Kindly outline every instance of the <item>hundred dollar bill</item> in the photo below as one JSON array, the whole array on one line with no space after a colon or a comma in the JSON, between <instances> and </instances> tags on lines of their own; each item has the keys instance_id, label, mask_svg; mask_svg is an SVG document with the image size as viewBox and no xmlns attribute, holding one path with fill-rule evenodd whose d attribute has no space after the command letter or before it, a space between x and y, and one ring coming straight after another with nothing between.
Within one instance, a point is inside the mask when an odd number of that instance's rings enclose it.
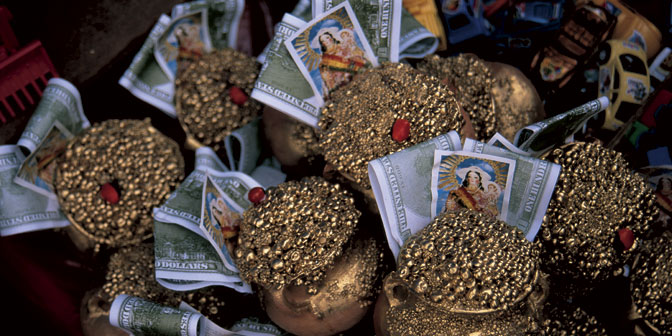
<instances>
[{"instance_id":1,"label":"hundred dollar bill","mask_svg":"<svg viewBox=\"0 0 672 336\"><path fill-rule=\"evenodd\" d=\"M333 90L351 81L354 75L363 72L366 68L378 66L377 60L348 1L346 1L317 16L285 40L285 45L304 77L308 80L315 95L319 97L321 106Z\"/></svg>"},{"instance_id":2,"label":"hundred dollar bill","mask_svg":"<svg viewBox=\"0 0 672 336\"><path fill-rule=\"evenodd\" d=\"M175 5L171 13L171 18L176 18L185 15L185 13L207 7L208 34L212 42L212 46L216 49L231 48L235 48L238 32L239 23L243 13L245 4L245 0L200 0L191 2Z\"/></svg>"},{"instance_id":3,"label":"hundred dollar bill","mask_svg":"<svg viewBox=\"0 0 672 336\"><path fill-rule=\"evenodd\" d=\"M244 293L251 293L251 288L241 280L237 270L233 270L225 264L213 246L202 236L182 226L171 223L166 223L155 220L154 224L155 250L155 269L157 281L163 286L172 290L181 291L192 290L210 286L225 286Z\"/></svg>"},{"instance_id":4,"label":"hundred dollar bill","mask_svg":"<svg viewBox=\"0 0 672 336\"><path fill-rule=\"evenodd\" d=\"M383 222L389 246L396 258L402 245L410 236L425 227L431 220L431 175L435 150L447 150L454 151L462 149L460 138L457 132L453 131L390 155L369 162L368 171L373 193Z\"/></svg>"},{"instance_id":5,"label":"hundred dollar bill","mask_svg":"<svg viewBox=\"0 0 672 336\"><path fill-rule=\"evenodd\" d=\"M116 297L110 309L109 320L110 324L137 336L147 335L180 336L213 336L218 335L223 336L230 335L253 336L279 336L284 334L275 325L263 324L254 319L243 319L237 322L228 330L218 326L186 303L182 302L178 308L168 307L140 298L123 294Z\"/></svg>"},{"instance_id":6,"label":"hundred dollar bill","mask_svg":"<svg viewBox=\"0 0 672 336\"><path fill-rule=\"evenodd\" d=\"M192 3L180 4L180 10L174 10L172 18L168 28L159 37L156 41L153 51L155 59L163 71L171 81L175 80L177 72L178 58L183 57L189 58L198 57L212 50L212 42L209 34L208 19L208 10L207 3L203 2L190 2Z\"/></svg>"},{"instance_id":7,"label":"hundred dollar bill","mask_svg":"<svg viewBox=\"0 0 672 336\"><path fill-rule=\"evenodd\" d=\"M225 257L221 259L200 228L203 197L203 187L206 175L210 176L212 180L228 199L240 212L252 205L246 197L249 190L260 185L249 176L239 172L230 172L210 147L201 147L196 152L196 162L194 170L160 207L154 209L156 274L158 278L195 281L215 281L222 285L244 292L251 292L249 285L243 284L238 274L238 269L227 251L223 251Z\"/></svg>"},{"instance_id":8,"label":"hundred dollar bill","mask_svg":"<svg viewBox=\"0 0 672 336\"><path fill-rule=\"evenodd\" d=\"M176 113L174 103L174 83L161 67L154 56L153 52L156 42L163 34L169 26L171 22L170 17L162 14L158 21L151 30L149 35L127 69L119 80L119 84L129 90L133 95L149 104L154 106L170 116L176 118Z\"/></svg>"},{"instance_id":9,"label":"hundred dollar bill","mask_svg":"<svg viewBox=\"0 0 672 336\"><path fill-rule=\"evenodd\" d=\"M56 171L57 162L56 160L60 154L64 152L68 142L73 136L58 120L54 120L53 125L36 150L29 154L20 167L14 180L15 183L39 193L50 198L57 199L53 183Z\"/></svg>"},{"instance_id":10,"label":"hundred dollar bill","mask_svg":"<svg viewBox=\"0 0 672 336\"><path fill-rule=\"evenodd\" d=\"M402 9L401 14L401 30L399 39L400 59L409 58L422 58L435 52L439 45L439 39L435 36L419 22L406 9Z\"/></svg>"},{"instance_id":11,"label":"hundred dollar bill","mask_svg":"<svg viewBox=\"0 0 672 336\"><path fill-rule=\"evenodd\" d=\"M564 141L578 131L587 121L598 113L606 109L609 105L609 99L603 96L595 100L590 101L582 105L571 110L542 121L527 126L517 132L514 138L514 143L519 149L536 156L543 153L557 144Z\"/></svg>"},{"instance_id":12,"label":"hundred dollar bill","mask_svg":"<svg viewBox=\"0 0 672 336\"><path fill-rule=\"evenodd\" d=\"M204 330L201 330L200 321L203 316L201 314L164 306L139 298L123 294L116 297L112 304L110 309L109 320L110 324L137 336L145 335L184 336L194 336L205 335Z\"/></svg>"},{"instance_id":13,"label":"hundred dollar bill","mask_svg":"<svg viewBox=\"0 0 672 336\"><path fill-rule=\"evenodd\" d=\"M294 9L288 14L293 16L304 22L310 21L312 19L312 15L311 4L312 0L299 0ZM274 40L271 40L257 58L257 61L263 65L266 61L266 56L269 50L273 45ZM274 27L274 35L278 34L278 30L282 22L278 22Z\"/></svg>"},{"instance_id":14,"label":"hundred dollar bill","mask_svg":"<svg viewBox=\"0 0 672 336\"><path fill-rule=\"evenodd\" d=\"M19 140L18 145L25 148L30 152L35 151L38 147L49 134L56 121L62 126L64 130L72 134L77 134L84 129L90 127L90 123L83 112L80 94L76 88L69 82L63 79L57 78L53 78L49 80L42 97L34 113Z\"/></svg>"},{"instance_id":15,"label":"hundred dollar bill","mask_svg":"<svg viewBox=\"0 0 672 336\"><path fill-rule=\"evenodd\" d=\"M0 147L0 236L4 236L45 229L63 227L71 224L60 211L58 201L23 187L13 182L20 165L26 159L17 145L5 145Z\"/></svg>"},{"instance_id":16,"label":"hundred dollar bill","mask_svg":"<svg viewBox=\"0 0 672 336\"><path fill-rule=\"evenodd\" d=\"M497 147L506 149L514 153L527 156L530 156L530 153L521 150L514 145L507 139L504 136L497 132L486 144Z\"/></svg>"},{"instance_id":17,"label":"hundred dollar bill","mask_svg":"<svg viewBox=\"0 0 672 336\"><path fill-rule=\"evenodd\" d=\"M514 160L515 164L511 189L507 212L503 219L506 223L521 230L529 241L533 241L539 229L551 198L561 169L559 165L535 158L516 154L506 149L496 147L471 139L466 139L463 146L463 151Z\"/></svg>"},{"instance_id":18,"label":"hundred dollar bill","mask_svg":"<svg viewBox=\"0 0 672 336\"><path fill-rule=\"evenodd\" d=\"M265 63L263 64L251 95L252 98L316 128L319 119L322 102L321 97L315 94L309 82L303 75L297 66L284 43L287 38L295 33L301 27L307 23L289 14L285 14L277 29L266 56Z\"/></svg>"},{"instance_id":19,"label":"hundred dollar bill","mask_svg":"<svg viewBox=\"0 0 672 336\"><path fill-rule=\"evenodd\" d=\"M399 48L403 9L402 0L350 0L349 2L373 51L379 62L383 62L387 61L394 62L399 62ZM346 1L347 0L312 0L312 6L313 18L317 17L332 8Z\"/></svg>"}]
</instances>

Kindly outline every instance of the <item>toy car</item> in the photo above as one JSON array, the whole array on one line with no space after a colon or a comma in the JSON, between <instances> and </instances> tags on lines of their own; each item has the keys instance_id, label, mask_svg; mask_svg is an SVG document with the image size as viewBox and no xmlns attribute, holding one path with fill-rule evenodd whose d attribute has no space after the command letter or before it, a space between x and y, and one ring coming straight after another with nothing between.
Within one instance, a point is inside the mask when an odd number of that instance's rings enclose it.
<instances>
[{"instance_id":1,"label":"toy car","mask_svg":"<svg viewBox=\"0 0 672 336\"><path fill-rule=\"evenodd\" d=\"M647 59L653 58L659 51L661 47L662 35L659 29L650 21L638 13L623 2L619 0L592 0L593 3L606 9L618 19L611 37L613 39L626 40L640 45L645 51L647 55Z\"/></svg>"},{"instance_id":2,"label":"toy car","mask_svg":"<svg viewBox=\"0 0 672 336\"><path fill-rule=\"evenodd\" d=\"M537 53L532 60L530 68L530 78L533 82L542 96L561 88L569 81L578 68L584 64L593 54L598 45L607 38L615 23L615 17L605 9L591 4L586 4L575 11L568 21L563 24L549 44Z\"/></svg>"},{"instance_id":3,"label":"toy car","mask_svg":"<svg viewBox=\"0 0 672 336\"><path fill-rule=\"evenodd\" d=\"M516 20L520 20L533 22L541 24L548 24L554 21L560 20L562 16L564 0L556 1L542 1L520 2L515 5L516 10L516 14L515 16Z\"/></svg>"},{"instance_id":4,"label":"toy car","mask_svg":"<svg viewBox=\"0 0 672 336\"><path fill-rule=\"evenodd\" d=\"M491 31L491 27L489 23L484 17L483 12L483 8L481 0L442 0L441 8L443 13L448 40L453 45L480 35L489 35Z\"/></svg>"},{"instance_id":5,"label":"toy car","mask_svg":"<svg viewBox=\"0 0 672 336\"><path fill-rule=\"evenodd\" d=\"M597 55L599 66L598 96L607 96L612 103L605 109L604 118L601 128L614 131L621 127L640 107L644 99L648 95L650 87L649 73L646 63L646 53L640 46L631 42L622 40L610 40L600 46Z\"/></svg>"}]
</instances>

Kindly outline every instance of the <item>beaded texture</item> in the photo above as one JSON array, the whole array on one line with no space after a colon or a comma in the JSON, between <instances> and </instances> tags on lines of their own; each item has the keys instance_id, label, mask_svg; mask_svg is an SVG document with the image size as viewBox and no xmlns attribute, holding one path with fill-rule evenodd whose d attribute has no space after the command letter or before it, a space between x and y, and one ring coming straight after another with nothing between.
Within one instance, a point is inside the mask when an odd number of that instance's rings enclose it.
<instances>
[{"instance_id":1,"label":"beaded texture","mask_svg":"<svg viewBox=\"0 0 672 336\"><path fill-rule=\"evenodd\" d=\"M651 323L664 335L672 335L672 236L669 232L664 235L648 240L642 241L641 252L639 259L633 268L631 287L633 300L637 308L637 312L647 321Z\"/></svg>"},{"instance_id":2,"label":"beaded texture","mask_svg":"<svg viewBox=\"0 0 672 336\"><path fill-rule=\"evenodd\" d=\"M455 87L458 101L461 106L469 116L475 132L478 139L489 139L496 133L496 119L494 101L491 94L493 87L494 80L491 72L484 62L475 56L461 54L453 57L443 58L436 55L428 56L417 66L419 70L436 77Z\"/></svg>"},{"instance_id":3,"label":"beaded texture","mask_svg":"<svg viewBox=\"0 0 672 336\"><path fill-rule=\"evenodd\" d=\"M298 181L289 181L267 190L267 198L259 205L251 207L244 212L239 234L238 246L234 253L240 273L245 281L259 285L264 288L280 290L287 285L307 285L309 293L316 294L316 286L324 277L326 271L343 252L345 243L350 240L361 213L355 208L352 196L337 184L332 184L320 177L308 177Z\"/></svg>"},{"instance_id":4,"label":"beaded texture","mask_svg":"<svg viewBox=\"0 0 672 336\"><path fill-rule=\"evenodd\" d=\"M334 166L340 173L367 189L370 188L367 167L369 161L396 152L453 130L459 131L463 125L458 104L450 90L436 78L421 73L407 65L398 63L384 63L381 67L368 70L354 78L352 82L334 91L322 111L322 116L318 124L322 131L318 133L320 146L327 162ZM406 140L397 143L392 137L393 125L397 119L406 119L410 124L410 134Z\"/></svg>"},{"instance_id":5,"label":"beaded texture","mask_svg":"<svg viewBox=\"0 0 672 336\"><path fill-rule=\"evenodd\" d=\"M542 245L542 269L549 274L563 278L577 287L577 290L589 289L612 276L621 274L623 265L636 246L624 252L618 237L618 229L628 227L637 236L646 232L656 210L654 206L655 197L647 183L638 175L632 174L621 154L596 144L577 142L549 151L542 159L562 165L562 169L540 231L539 239Z\"/></svg>"},{"instance_id":6,"label":"beaded texture","mask_svg":"<svg viewBox=\"0 0 672 336\"><path fill-rule=\"evenodd\" d=\"M86 130L70 142L58 167L56 182L57 193L62 210L71 221L75 227L97 243L112 246L122 246L136 244L152 235L152 208L157 207L167 199L171 190L176 187L184 177L184 161L176 143L152 127L148 119L144 121L138 120L107 120ZM108 183L114 184L119 196L119 203L111 204L100 195L101 187Z\"/></svg>"},{"instance_id":7,"label":"beaded texture","mask_svg":"<svg viewBox=\"0 0 672 336\"><path fill-rule=\"evenodd\" d=\"M178 119L188 135L192 136L202 145L211 147L216 151L223 149L223 139L233 131L249 123L259 116L262 108L261 104L252 99L247 99L240 105L233 101L242 92L249 98L259 71L259 67L255 60L237 51L230 49L221 49L205 55L195 60L182 60L175 83L176 89L175 99Z\"/></svg>"}]
</instances>

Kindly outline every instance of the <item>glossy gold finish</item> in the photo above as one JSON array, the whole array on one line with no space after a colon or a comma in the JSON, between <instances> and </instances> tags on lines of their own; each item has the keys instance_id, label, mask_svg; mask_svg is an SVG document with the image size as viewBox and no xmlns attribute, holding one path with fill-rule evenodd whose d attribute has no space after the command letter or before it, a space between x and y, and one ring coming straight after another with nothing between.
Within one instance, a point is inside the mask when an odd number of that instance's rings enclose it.
<instances>
[{"instance_id":1,"label":"glossy gold finish","mask_svg":"<svg viewBox=\"0 0 672 336\"><path fill-rule=\"evenodd\" d=\"M188 146L193 147L208 146L217 152L223 150L223 140L230 133L254 120L260 114L262 105L249 97L259 71L259 66L254 59L240 52L230 49L223 49L214 51L194 60L188 59L180 60L177 77L175 83L176 90L175 95L176 111L178 119L188 138ZM230 92L233 87L240 89L248 98L243 104L239 105L232 100Z\"/></svg>"},{"instance_id":2,"label":"glossy gold finish","mask_svg":"<svg viewBox=\"0 0 672 336\"><path fill-rule=\"evenodd\" d=\"M648 229L653 217L657 212L654 194L642 177L632 173L621 153L607 149L598 144L575 142L552 150L544 154L543 159L561 165L562 169L537 238L542 244L542 269L553 277L559 278L581 290L587 290L596 286L601 282L615 275L620 275L624 263L636 250L637 242ZM635 245L625 252L617 243L617 229L628 227L635 234Z\"/></svg>"},{"instance_id":3,"label":"glossy gold finish","mask_svg":"<svg viewBox=\"0 0 672 336\"><path fill-rule=\"evenodd\" d=\"M315 129L289 116L270 107L266 106L263 113L263 120L264 132L274 157L285 167L296 167L301 163L305 161L310 162L317 155L321 153L318 144L318 140Z\"/></svg>"},{"instance_id":4,"label":"glossy gold finish","mask_svg":"<svg viewBox=\"0 0 672 336\"><path fill-rule=\"evenodd\" d=\"M491 93L494 99L496 126L496 131L503 135L508 140L512 141L517 130L535 122L543 120L545 116L543 104L536 90L529 79L518 69L510 65L497 62L489 62L485 61L485 66L491 70L493 81Z\"/></svg>"},{"instance_id":5,"label":"glossy gold finish","mask_svg":"<svg viewBox=\"0 0 672 336\"><path fill-rule=\"evenodd\" d=\"M377 269L382 259L374 240L357 243L355 247L349 249L335 261L333 266L327 271L324 278L317 287L317 293L310 295L306 286L298 286L294 285L286 286L282 290L266 289L262 290L262 300L269 317L279 326L292 334L301 335L332 335L349 329L362 319L371 305L374 282L377 278Z\"/></svg>"},{"instance_id":6,"label":"glossy gold finish","mask_svg":"<svg viewBox=\"0 0 672 336\"><path fill-rule=\"evenodd\" d=\"M463 124L458 103L450 89L435 78L424 74L404 64L396 63L384 63L381 67L368 70L354 78L352 82L334 91L323 109L319 125L321 130L318 134L319 140L326 162L332 165L340 173L351 177L353 181L366 189L370 188L367 167L369 161L401 150L453 130L460 130ZM398 142L392 139L391 132L394 122L398 119L404 119L410 122L410 135L404 142Z\"/></svg>"},{"instance_id":7,"label":"glossy gold finish","mask_svg":"<svg viewBox=\"0 0 672 336\"><path fill-rule=\"evenodd\" d=\"M176 143L151 126L149 119L143 120L108 120L89 128L69 143L58 167L55 185L60 205L63 212L73 225L71 232L83 236L92 242L89 244L81 242L77 246L105 245L113 247L137 244L152 236L152 209L165 201L171 190L184 178L184 161ZM109 204L99 194L101 186L107 183L117 184L120 199L117 204ZM77 237L76 241L82 241L81 237Z\"/></svg>"},{"instance_id":8,"label":"glossy gold finish","mask_svg":"<svg viewBox=\"0 0 672 336\"><path fill-rule=\"evenodd\" d=\"M383 286L383 292L378 300L374 316L377 335L521 335L538 330L538 313L546 296L545 277L541 276L538 266L538 252L534 244L527 242L519 231L498 220L470 210L465 210L458 212L450 212L440 216L406 242L399 254L397 270L386 277Z\"/></svg>"}]
</instances>

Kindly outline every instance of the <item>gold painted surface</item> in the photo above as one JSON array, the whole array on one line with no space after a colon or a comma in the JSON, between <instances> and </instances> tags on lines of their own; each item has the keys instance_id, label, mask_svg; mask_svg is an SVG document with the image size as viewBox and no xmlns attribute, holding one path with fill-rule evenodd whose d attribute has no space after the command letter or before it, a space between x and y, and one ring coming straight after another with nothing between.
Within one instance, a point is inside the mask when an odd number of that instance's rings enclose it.
<instances>
[{"instance_id":1,"label":"gold painted surface","mask_svg":"<svg viewBox=\"0 0 672 336\"><path fill-rule=\"evenodd\" d=\"M263 122L265 134L273 154L282 165L293 167L298 165L302 159L310 160L321 153L318 143L317 133L315 129L270 107L266 106L263 113Z\"/></svg>"},{"instance_id":2,"label":"gold painted surface","mask_svg":"<svg viewBox=\"0 0 672 336\"><path fill-rule=\"evenodd\" d=\"M633 272L631 278L632 297L638 314L660 331L660 335L672 335L672 235L668 232L661 236L642 241L641 252L637 261L633 266Z\"/></svg>"},{"instance_id":3,"label":"gold painted surface","mask_svg":"<svg viewBox=\"0 0 672 336\"><path fill-rule=\"evenodd\" d=\"M418 69L445 82L455 90L457 101L469 116L478 140L487 140L496 133L498 121L495 112L495 102L491 93L493 88L494 79L490 70L483 61L473 54L461 54L453 57L442 58L436 55L427 56L422 62L417 65Z\"/></svg>"},{"instance_id":4,"label":"gold painted surface","mask_svg":"<svg viewBox=\"0 0 672 336\"><path fill-rule=\"evenodd\" d=\"M580 289L589 289L612 276L621 274L624 263L636 248L637 242L648 229L651 221L657 210L654 205L655 197L647 182L639 176L632 173L621 153L607 149L598 144L575 142L552 150L544 154L541 158L561 165L562 169L537 239L542 243L542 269L553 277L560 277ZM630 250L624 251L617 245L617 229L628 227L635 234L636 242Z\"/></svg>"},{"instance_id":5,"label":"gold painted surface","mask_svg":"<svg viewBox=\"0 0 672 336\"><path fill-rule=\"evenodd\" d=\"M518 69L510 65L497 62L487 62L486 60L485 65L492 71L493 83L491 93L495 102L496 130L511 142L517 130L535 122L543 120L545 116L543 104L536 90L528 78Z\"/></svg>"},{"instance_id":6,"label":"gold painted surface","mask_svg":"<svg viewBox=\"0 0 672 336\"><path fill-rule=\"evenodd\" d=\"M175 99L177 116L180 123L188 136L198 144L211 147L217 152L223 149L223 140L230 133L254 120L260 113L263 105L249 98L259 71L259 66L253 58L232 49L224 49L211 52L195 60L180 60L177 77L175 81L176 92ZM243 105L239 106L232 101L229 95L229 91L233 86L238 87L247 95L248 99Z\"/></svg>"},{"instance_id":7,"label":"gold painted surface","mask_svg":"<svg viewBox=\"0 0 672 336\"><path fill-rule=\"evenodd\" d=\"M214 287L185 292L172 291L160 285L155 279L154 256L154 250L152 242L122 248L110 257L106 272L104 285L99 289L88 292L81 303L81 319L84 335L125 335L126 333L119 334L120 329L109 325L109 312L113 301L118 295L125 294L142 298L163 305L171 307L178 307L181 301L188 303L198 311L214 321L219 323L232 321L225 321L226 317L219 314L225 304L222 294Z\"/></svg>"},{"instance_id":8,"label":"gold painted surface","mask_svg":"<svg viewBox=\"0 0 672 336\"><path fill-rule=\"evenodd\" d=\"M374 239L363 241L357 241L345 250L343 255L336 260L333 265L326 273L324 279L318 284L316 294L310 295L306 286L287 285L282 290L270 289L263 289L261 295L266 310L270 318L282 328L295 335L330 335L345 331L361 320L371 305L382 260L382 254Z\"/></svg>"},{"instance_id":9,"label":"gold painted surface","mask_svg":"<svg viewBox=\"0 0 672 336\"><path fill-rule=\"evenodd\" d=\"M69 143L58 167L55 185L61 209L76 230L94 243L107 245L112 247L136 244L152 236L152 209L165 201L171 191L184 177L184 161L176 143L151 126L149 119L143 120L107 120L86 130ZM119 190L119 204L109 204L99 194L101 186L106 183L117 183Z\"/></svg>"},{"instance_id":10,"label":"gold painted surface","mask_svg":"<svg viewBox=\"0 0 672 336\"><path fill-rule=\"evenodd\" d=\"M452 130L461 130L463 122L458 104L452 92L437 79L419 72L407 65L396 63L385 63L381 67L369 70L359 75L350 83L334 91L323 109L319 125L321 130L318 134L320 146L327 162L343 175L352 177L352 181L369 190L370 184L368 177L367 165L370 160L394 153ZM407 119L410 123L410 137L402 142L395 142L391 136L392 127L396 119Z\"/></svg>"},{"instance_id":11,"label":"gold painted surface","mask_svg":"<svg viewBox=\"0 0 672 336\"><path fill-rule=\"evenodd\" d=\"M458 212L451 212L438 217L404 244L399 255L397 270L386 277L374 316L377 330L386 335L521 335L538 330L538 312L546 296L544 281L539 271L538 249L535 244L528 242L519 231L498 220L473 211L465 210Z\"/></svg>"},{"instance_id":12,"label":"gold painted surface","mask_svg":"<svg viewBox=\"0 0 672 336\"><path fill-rule=\"evenodd\" d=\"M317 290L316 286L324 277L326 272L343 252L345 244L353 234L361 213L354 207L354 200L349 192L341 189L340 185L330 183L319 177L307 177L299 181L288 181L266 191L266 199L260 205L249 208L244 212L238 240L238 246L234 253L241 276L245 281L267 288L273 288L279 290L288 285L307 286L309 293L314 294Z\"/></svg>"}]
</instances>

